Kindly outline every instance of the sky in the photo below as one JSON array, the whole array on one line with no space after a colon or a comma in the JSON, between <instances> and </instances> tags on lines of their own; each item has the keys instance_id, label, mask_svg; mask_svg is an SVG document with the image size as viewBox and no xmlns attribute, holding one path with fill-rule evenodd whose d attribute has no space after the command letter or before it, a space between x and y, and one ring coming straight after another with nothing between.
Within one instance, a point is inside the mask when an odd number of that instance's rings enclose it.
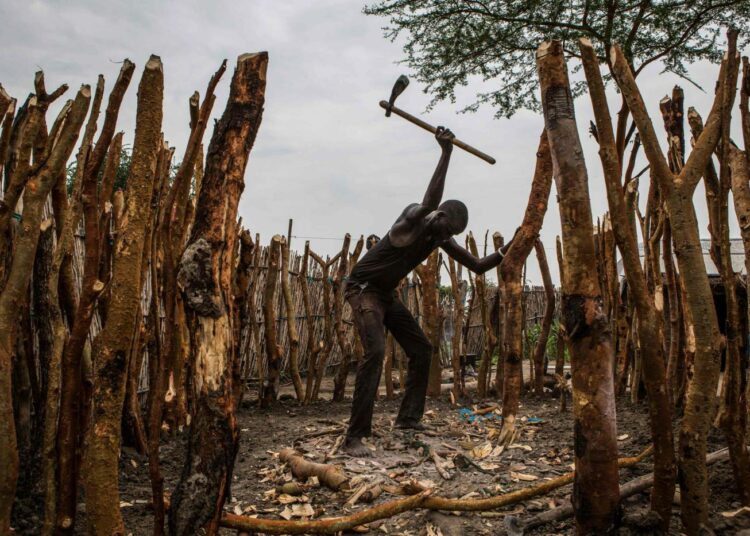
<instances>
[{"instance_id":1,"label":"sky","mask_svg":"<svg viewBox=\"0 0 750 536\"><path fill-rule=\"evenodd\" d=\"M398 62L404 56L400 45L382 38L386 20L362 15L363 2L356 0L264 0L166 1L2 0L0 7L0 84L21 102L33 88L34 71L43 69L49 90L62 83L69 83L68 99L83 82L94 86L99 73L105 76L107 96L125 57L136 63L136 71L119 116L118 129L126 131L125 143L132 143L137 85L144 65L152 53L162 57L165 81L163 130L179 161L189 134L188 98L196 89L203 95L207 82L225 57L229 67L217 90L213 116L218 118L225 107L231 76L238 54L266 50L269 54L265 109L260 129L249 160L239 212L244 224L266 244L274 233L286 234L289 217L294 219L292 249L302 249L307 238L316 252L324 255L338 252L343 235L383 235L407 204L420 201L441 153L433 136L398 117L385 118L377 102L388 97L395 78L410 71ZM439 105L429 113L423 113L430 99L414 81L399 99L398 106L431 123L451 128L458 137L497 158L494 166L456 148L453 152L443 199L460 198L469 207L469 225L482 249L485 231L511 235L524 216L543 119L540 114L523 110L509 119L494 119L494 110L484 106L475 114L456 114L479 92L491 89L493 84L474 81L458 93L458 103ZM707 116L713 96L653 65L637 79L658 133L663 132L657 102L678 83L685 91L685 103ZM588 124L593 118L589 97L584 95L574 103L587 166L594 218L608 210L596 143L588 135ZM541 235L556 283L558 279L554 242L561 229L554 186ZM691 69L693 80L712 91L719 67L702 62ZM701 186L695 194L702 236L707 236L704 194ZM528 262L527 281L538 284L541 280L533 252ZM610 105L614 116L620 97L610 88ZM645 205L647 177L641 183L641 201ZM738 236L738 228L732 211L732 236ZM212 131L209 125L204 142L207 146ZM739 137L739 124L733 125L734 138Z\"/></svg>"}]
</instances>

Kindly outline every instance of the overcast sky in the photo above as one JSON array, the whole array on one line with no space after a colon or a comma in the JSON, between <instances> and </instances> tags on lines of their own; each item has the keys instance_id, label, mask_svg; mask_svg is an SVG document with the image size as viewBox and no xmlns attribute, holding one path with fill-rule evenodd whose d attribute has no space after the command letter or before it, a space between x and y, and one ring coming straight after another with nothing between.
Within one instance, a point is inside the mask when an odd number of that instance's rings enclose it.
<instances>
[{"instance_id":1,"label":"overcast sky","mask_svg":"<svg viewBox=\"0 0 750 536\"><path fill-rule=\"evenodd\" d=\"M235 59L240 53L267 50L270 56L264 117L247 169L245 190L239 209L245 225L266 243L274 233L286 233L288 219L294 217L293 248L301 249L307 236L316 252L329 255L338 250L343 233L383 235L406 204L420 200L441 152L431 135L397 117L384 118L377 101L388 98L395 78L409 71L397 63L403 56L400 46L382 38L383 19L363 16L361 0L258 0L157 2L135 0L83 1L3 0L0 4L0 81L9 93L21 100L33 89L33 72L43 68L49 89L63 82L70 84L69 98L81 83L95 84L98 73L105 75L108 93L125 57L136 63L136 73L121 111L118 127L126 132L126 143L132 143L137 83L149 53L160 55L164 64L165 88L163 132L180 159L188 134L188 98L196 88L202 95L208 80L226 57L230 65L217 91L214 117L223 112ZM454 151L443 199L460 198L470 207L469 227L482 243L486 229L511 235L520 222L526 205L543 118L533 112L520 112L511 119L493 120L493 110L485 107L475 114L455 114L478 92L493 86L476 82L460 92L457 105L443 104L422 118L429 122L450 127L460 138L497 158L494 167L458 149ZM712 96L654 66L638 78L658 133L663 131L657 103L678 82L685 90L686 102L707 116ZM594 217L606 212L606 199L596 147L586 131L592 115L587 95L576 101L576 112L588 168ZM555 280L554 239L561 229L554 188L542 233ZM413 113L422 113L430 99L414 82L398 100L401 107ZM692 70L694 80L711 91L719 67L703 63ZM702 188L696 194L702 236L707 235ZM528 265L528 280L540 281L533 253ZM619 101L611 90L613 116ZM647 180L644 176L641 201L645 203ZM732 213L733 236L738 229Z\"/></svg>"}]
</instances>

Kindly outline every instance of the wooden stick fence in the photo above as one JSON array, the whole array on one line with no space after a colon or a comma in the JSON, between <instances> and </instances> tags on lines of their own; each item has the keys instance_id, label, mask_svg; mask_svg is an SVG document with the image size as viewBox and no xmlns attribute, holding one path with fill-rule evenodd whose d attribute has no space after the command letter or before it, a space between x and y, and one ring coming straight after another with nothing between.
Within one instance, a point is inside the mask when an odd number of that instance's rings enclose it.
<instances>
[{"instance_id":1,"label":"wooden stick fence","mask_svg":"<svg viewBox=\"0 0 750 536\"><path fill-rule=\"evenodd\" d=\"M313 338L317 341L325 340L324 323L322 269L315 263L309 263L307 279L310 291L312 315L308 317L305 313L299 276L302 262L302 254L291 250L289 272L295 315L299 337L299 371L305 376L309 368L308 342L309 334L307 323L314 322ZM250 329L246 327L243 333L243 346L241 350L241 369L243 378L251 383L257 380L259 371L266 373L265 344L258 344ZM260 246L257 265L252 267L252 278L257 279L254 294L249 296L251 314L258 327L255 335L263 340L265 330L262 318L262 295L267 271L269 250L268 246ZM485 337L478 300L474 300L471 310L466 311L466 326L464 336L464 353L481 355ZM279 291L275 297L275 304L278 339L283 358L281 366L282 379L289 379L289 346L287 317L282 295ZM540 321L544 309L545 299L543 287L525 287L524 295L526 316L525 327L529 329ZM409 277L399 291L401 299L419 322L423 325L422 302L422 288L417 277ZM452 328L452 310L454 306L450 293L444 293L440 298L439 306L446 312L441 341L441 360L444 366L450 366L450 335ZM76 234L73 255L73 269L77 285L81 284L84 249L84 235L82 227ZM144 349L145 355L139 377L138 390L142 394L148 391L148 350ZM148 314L152 291L149 271L147 271L141 303L143 315ZM356 336L349 306L345 302L343 316L346 327L347 341L352 342ZM327 364L327 369L335 369L341 361L341 348L334 343ZM490 309L497 299L497 287L489 285L484 294ZM93 339L102 326L99 317L95 315L90 335ZM330 269L330 274L335 274L338 267L337 260ZM468 300L462 307L468 309Z\"/></svg>"}]
</instances>

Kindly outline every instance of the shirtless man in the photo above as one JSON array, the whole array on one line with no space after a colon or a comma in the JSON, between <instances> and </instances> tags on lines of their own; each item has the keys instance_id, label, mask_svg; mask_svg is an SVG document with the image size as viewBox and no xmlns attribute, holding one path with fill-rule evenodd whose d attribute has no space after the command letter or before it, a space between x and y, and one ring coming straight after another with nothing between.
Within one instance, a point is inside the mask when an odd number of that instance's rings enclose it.
<instances>
[{"instance_id":1,"label":"shirtless man","mask_svg":"<svg viewBox=\"0 0 750 536\"><path fill-rule=\"evenodd\" d=\"M501 250L479 259L456 242L453 236L463 232L468 223L468 210L460 200L449 200L441 203L446 175L453 146L453 135L450 130L439 127L435 136L442 150L441 157L422 201L408 205L385 236L372 247L353 268L347 284L346 297L353 311L353 318L365 352L358 368L349 426L343 449L352 456L368 456L370 452L360 439L371 435L371 424L375 399L382 370L385 345L385 327L391 332L408 357L408 369L404 396L396 422L397 427L418 430L425 428L420 421L423 416L432 350L432 346L417 322L396 295L395 290L401 280L429 256L435 248L440 247L454 259L474 272L480 274L500 264L510 242Z\"/></svg>"}]
</instances>

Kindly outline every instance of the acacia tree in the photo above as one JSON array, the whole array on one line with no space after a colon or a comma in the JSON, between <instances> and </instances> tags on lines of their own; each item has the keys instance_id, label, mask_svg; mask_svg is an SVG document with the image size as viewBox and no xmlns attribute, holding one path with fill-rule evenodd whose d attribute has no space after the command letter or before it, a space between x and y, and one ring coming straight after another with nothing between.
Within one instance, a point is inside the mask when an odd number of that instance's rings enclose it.
<instances>
[{"instance_id":1,"label":"acacia tree","mask_svg":"<svg viewBox=\"0 0 750 536\"><path fill-rule=\"evenodd\" d=\"M600 60L608 63L607 52L613 43L619 43L636 76L648 65L661 61L667 70L687 79L687 64L700 60L719 62L723 54L718 45L722 28L726 26L746 26L750 20L750 3L740 0L629 0L592 2L588 0L544 0L533 2L497 0L377 0L364 7L365 14L386 17L390 20L383 33L387 39L404 41L405 62L413 71L416 78L433 97L431 105L444 100L456 102L456 88L466 85L473 76L493 83L487 90L478 94L474 102L463 107L467 111L475 111L485 103L495 108L497 117L509 117L519 109L540 110L534 54L538 44L546 39L559 39L564 45L566 56L580 57L575 44L580 37L591 39ZM628 111L623 100L616 130L619 153L625 148ZM579 81L571 87L574 97L586 90L584 81ZM574 72L581 67L573 64Z\"/></svg>"}]
</instances>

